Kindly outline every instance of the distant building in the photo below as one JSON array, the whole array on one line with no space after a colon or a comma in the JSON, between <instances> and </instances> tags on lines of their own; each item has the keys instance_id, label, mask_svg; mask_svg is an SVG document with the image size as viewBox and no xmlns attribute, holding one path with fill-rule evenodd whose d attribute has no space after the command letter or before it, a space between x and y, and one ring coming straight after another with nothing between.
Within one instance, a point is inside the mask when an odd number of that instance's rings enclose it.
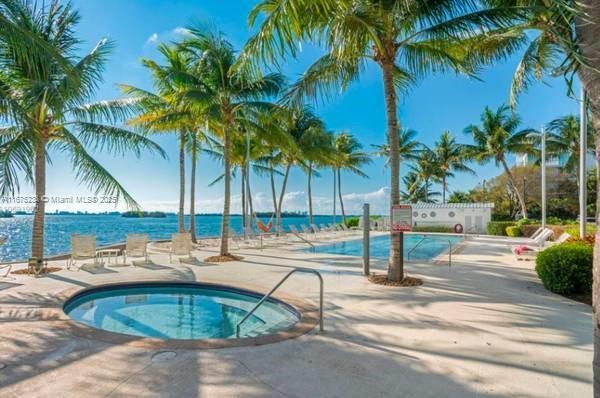
<instances>
[{"instance_id":1,"label":"distant building","mask_svg":"<svg viewBox=\"0 0 600 398\"><path fill-rule=\"evenodd\" d=\"M552 167L563 168L568 160L570 154L565 154L558 155L548 155L547 158L546 163L548 167ZM518 167L531 166L535 165L538 160L536 156L528 154L516 154L515 165ZM594 167L595 163L594 155L588 154L586 161L587 167Z\"/></svg>"}]
</instances>

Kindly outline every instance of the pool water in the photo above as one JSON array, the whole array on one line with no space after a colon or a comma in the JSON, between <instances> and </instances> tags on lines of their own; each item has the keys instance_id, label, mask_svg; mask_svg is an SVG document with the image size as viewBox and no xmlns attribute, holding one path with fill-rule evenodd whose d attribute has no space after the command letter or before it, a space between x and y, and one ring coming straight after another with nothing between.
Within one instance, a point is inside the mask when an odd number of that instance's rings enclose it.
<instances>
[{"instance_id":1,"label":"pool water","mask_svg":"<svg viewBox=\"0 0 600 398\"><path fill-rule=\"evenodd\" d=\"M260 296L229 288L210 285L186 285L170 284L161 285L150 284L146 285L129 285L105 287L78 295L65 304L64 311L74 320L98 329L135 336L165 339L227 339L236 337L236 326L261 298ZM242 325L240 337L250 337L271 333L288 328L299 320L299 315L292 307L273 299L267 301Z\"/></svg>"},{"instance_id":2,"label":"pool water","mask_svg":"<svg viewBox=\"0 0 600 398\"><path fill-rule=\"evenodd\" d=\"M454 235L444 235L404 234L404 257L406 260L410 250L410 260L424 260L428 261L436 257L448 249L450 242L453 246L463 241L462 237ZM335 254L355 256L362 256L363 252L363 239L359 239L316 246L314 249L307 249L305 250L320 253ZM390 242L390 236L383 236L371 237L370 242L370 254L372 258L389 258ZM416 245L418 245L415 249L411 251ZM428 239L423 240L424 236Z\"/></svg>"}]
</instances>

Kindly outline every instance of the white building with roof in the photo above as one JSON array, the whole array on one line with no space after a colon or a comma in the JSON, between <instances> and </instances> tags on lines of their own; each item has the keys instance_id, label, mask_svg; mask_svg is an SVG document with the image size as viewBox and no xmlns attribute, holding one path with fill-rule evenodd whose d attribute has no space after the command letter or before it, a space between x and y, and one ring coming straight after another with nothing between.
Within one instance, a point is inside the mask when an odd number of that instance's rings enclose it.
<instances>
[{"instance_id":1,"label":"white building with roof","mask_svg":"<svg viewBox=\"0 0 600 398\"><path fill-rule=\"evenodd\" d=\"M413 226L446 226L453 227L460 224L466 233L486 233L487 225L491 220L492 211L494 207L493 203L419 203L411 205L413 213L412 218Z\"/></svg>"}]
</instances>

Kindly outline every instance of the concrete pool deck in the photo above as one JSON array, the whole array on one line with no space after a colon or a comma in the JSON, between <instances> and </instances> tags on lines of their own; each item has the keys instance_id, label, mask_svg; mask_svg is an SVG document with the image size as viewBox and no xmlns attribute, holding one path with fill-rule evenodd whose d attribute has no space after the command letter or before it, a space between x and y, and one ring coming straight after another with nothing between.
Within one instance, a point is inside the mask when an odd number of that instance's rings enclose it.
<instances>
[{"instance_id":1,"label":"concrete pool deck","mask_svg":"<svg viewBox=\"0 0 600 398\"><path fill-rule=\"evenodd\" d=\"M220 265L169 263L167 254L153 255L154 267L110 267L73 272L65 270L38 279L20 275L9 281L0 281L0 397L84 397L88 396L133 397L159 396L170 397L499 397L587 397L592 395L592 308L545 291L534 272L534 262L516 261L503 238L472 237L458 254L453 255L453 266L407 263L407 273L424 279L422 287L400 289L374 285L361 276L360 258L289 251L282 248L238 250L244 260ZM291 267L316 268L325 278L325 334L314 331L295 339L261 346L210 350L150 349L83 338L60 326L61 320L44 316L44 309L61 306L64 298L59 294L66 289L113 282L152 279L196 281L244 285L266 293ZM319 292L315 276L296 274L281 288L284 294L315 302ZM374 261L372 270L384 273L385 263ZM199 260L214 253L214 249L194 253Z\"/></svg>"}]
</instances>

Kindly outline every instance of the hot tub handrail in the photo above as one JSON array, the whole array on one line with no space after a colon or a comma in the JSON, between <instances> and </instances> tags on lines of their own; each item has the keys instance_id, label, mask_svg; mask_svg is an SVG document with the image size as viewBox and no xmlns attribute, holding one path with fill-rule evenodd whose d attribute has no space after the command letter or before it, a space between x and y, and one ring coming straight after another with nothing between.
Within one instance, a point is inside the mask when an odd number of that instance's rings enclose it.
<instances>
[{"instance_id":1,"label":"hot tub handrail","mask_svg":"<svg viewBox=\"0 0 600 398\"><path fill-rule=\"evenodd\" d=\"M448 247L449 247L448 251L449 259L449 267L451 267L452 263L452 242L450 239L442 237L432 236L423 235L422 239L412 248L408 251L407 255L407 259L410 260L410 255L423 241L430 240L435 240L444 241L448 243Z\"/></svg>"},{"instance_id":2,"label":"hot tub handrail","mask_svg":"<svg viewBox=\"0 0 600 398\"><path fill-rule=\"evenodd\" d=\"M319 279L320 288L319 309L319 324L320 332L323 332L324 329L323 324L323 302L324 284L323 279L321 275L318 271L312 269L306 268L294 268L281 279L244 317L236 326L236 337L239 338L241 326L263 303L270 298L275 291L293 274L297 272L311 273L316 275Z\"/></svg>"}]
</instances>

